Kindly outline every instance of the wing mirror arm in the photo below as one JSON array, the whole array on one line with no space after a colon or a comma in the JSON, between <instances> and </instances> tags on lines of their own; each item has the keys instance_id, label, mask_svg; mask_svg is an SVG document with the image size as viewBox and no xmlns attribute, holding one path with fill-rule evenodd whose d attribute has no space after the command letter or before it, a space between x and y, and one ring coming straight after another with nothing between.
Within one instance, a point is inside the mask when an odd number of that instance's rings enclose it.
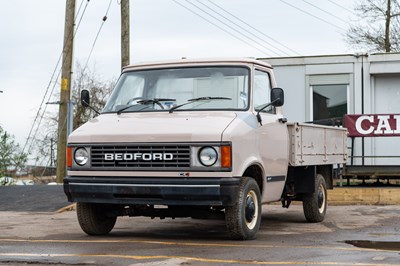
<instances>
[{"instance_id":1,"label":"wing mirror arm","mask_svg":"<svg viewBox=\"0 0 400 266\"><path fill-rule=\"evenodd\" d=\"M262 126L262 119L260 113L262 111L268 107L272 105L272 106L277 107L283 106L284 102L284 92L282 88L273 88L271 91L271 102L262 107L260 110L258 110L256 117L261 126Z\"/></svg>"}]
</instances>

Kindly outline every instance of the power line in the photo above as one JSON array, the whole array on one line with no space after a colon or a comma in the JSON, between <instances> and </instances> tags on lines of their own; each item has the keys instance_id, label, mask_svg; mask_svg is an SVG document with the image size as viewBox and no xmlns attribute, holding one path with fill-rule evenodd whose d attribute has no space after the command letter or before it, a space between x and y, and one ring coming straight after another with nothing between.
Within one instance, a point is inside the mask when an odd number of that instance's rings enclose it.
<instances>
[{"instance_id":1,"label":"power line","mask_svg":"<svg viewBox=\"0 0 400 266\"><path fill-rule=\"evenodd\" d=\"M102 22L97 33L93 43L89 54L86 61L85 65L83 69L84 72L88 65L88 63L89 61L93 51L98 38L103 26L106 21L108 17L107 16L111 6L112 0L110 0L106 11L105 14L102 19Z\"/></svg>"},{"instance_id":2,"label":"power line","mask_svg":"<svg viewBox=\"0 0 400 266\"><path fill-rule=\"evenodd\" d=\"M283 0L278 0L285 4L302 12L317 19L326 23L334 27L343 31L345 31L347 30L322 18L302 9L295 6Z\"/></svg>"},{"instance_id":3,"label":"power line","mask_svg":"<svg viewBox=\"0 0 400 266\"><path fill-rule=\"evenodd\" d=\"M42 108L44 101L49 90L55 74L62 57L62 55L64 52L64 50L61 52L55 67L50 79L50 80L45 92L33 123L25 143L22 152L24 152L27 145L31 136L32 132L37 120L40 115L40 112ZM39 122L38 126L39 128L42 119L47 107L47 105L45 105L45 109L44 109ZM28 149L28 154L29 152L36 135L37 129L34 135L34 136ZM89 0L88 0L80 20L78 24L78 28L87 6L89 2ZM79 6L77 14L79 14L84 1L85 0L82 0L80 6ZM59 72L56 78L56 80L58 79L60 72ZM54 86L51 92L50 95L51 96L54 89ZM69 33L72 34L72 33L73 32Z\"/></svg>"},{"instance_id":4,"label":"power line","mask_svg":"<svg viewBox=\"0 0 400 266\"><path fill-rule=\"evenodd\" d=\"M253 46L252 44L241 38L232 33L220 26L216 24L200 14L187 7L181 3L176 0L171 0L174 2L187 10L192 13L206 21L212 25L218 28L226 33L239 40L245 43L255 49L259 51L263 54L269 56L269 55L265 53L266 52L262 50L257 47Z\"/></svg>"},{"instance_id":5,"label":"power line","mask_svg":"<svg viewBox=\"0 0 400 266\"><path fill-rule=\"evenodd\" d=\"M218 8L222 10L233 17L239 21L243 23L260 34L273 41L281 46L298 55L300 55L300 53L292 49L280 42L254 27L248 23L232 13L228 11L222 7L215 3L210 0L206 0Z\"/></svg>"},{"instance_id":6,"label":"power line","mask_svg":"<svg viewBox=\"0 0 400 266\"><path fill-rule=\"evenodd\" d=\"M110 0L106 11L105 14L102 19L102 22L99 29L97 33L94 41L92 45L91 50L88 56L85 66L83 70L85 70L87 66L96 43L102 28L104 24L107 19L107 16L111 6L112 0ZM68 116L67 118L63 121L62 122L61 130L62 130L66 127L67 123ZM62 70L60 70L59 75L61 71ZM50 96L49 99L50 101ZM82 17L81 18L82 20ZM54 87L53 88L54 90ZM59 122L60 124L60 121Z\"/></svg>"},{"instance_id":7,"label":"power line","mask_svg":"<svg viewBox=\"0 0 400 266\"><path fill-rule=\"evenodd\" d=\"M215 10L206 4L198 0L196 0L196 1L204 6L221 17L228 21L239 28L244 31L265 43L271 46L282 53L288 56L289 56L289 54L278 47L277 47L265 40L259 36L251 32L239 24L235 22L229 18L225 16L219 12Z\"/></svg>"},{"instance_id":8,"label":"power line","mask_svg":"<svg viewBox=\"0 0 400 266\"><path fill-rule=\"evenodd\" d=\"M345 20L335 15L330 12L323 9L305 0L301 0L304 2L325 13L347 24L348 24L348 21Z\"/></svg>"},{"instance_id":9,"label":"power line","mask_svg":"<svg viewBox=\"0 0 400 266\"><path fill-rule=\"evenodd\" d=\"M268 47L264 46L263 44L251 37L243 33L230 25L222 20L211 14L207 11L197 5L193 3L188 0L183 0L185 1L196 8L214 19L218 21L227 27L239 34L249 39L261 47L273 53L274 54L279 56L279 54L272 50Z\"/></svg>"},{"instance_id":10,"label":"power line","mask_svg":"<svg viewBox=\"0 0 400 266\"><path fill-rule=\"evenodd\" d=\"M82 0L80 5L76 14L76 17L78 17L82 6L84 1L86 0ZM87 4L88 4L88 3L87 2Z\"/></svg>"},{"instance_id":11,"label":"power line","mask_svg":"<svg viewBox=\"0 0 400 266\"><path fill-rule=\"evenodd\" d=\"M31 128L23 148L22 153L24 152L26 147L27 147L29 141L31 138L31 142L28 148L27 153L29 154L36 136L42 120L47 108L46 104L43 111L41 115L40 112L52 83L53 83L53 79L60 63L63 53L67 51L63 49L59 57L56 65L54 69L48 85L45 92ZM68 39L72 33L72 38L74 38L78 30L81 23L83 17L85 13L90 0L86 0L87 2L82 13L77 25L76 29L74 32L70 31ZM40 118L38 124L34 133L33 137L31 137L32 132L39 117L40 115ZM54 82L54 84L49 96L48 99L50 99L53 93L55 86L58 83ZM82 0L78 10L77 14L79 14L84 1L84 0ZM57 81L61 72L61 68L56 77ZM64 64L65 60L63 60L62 65ZM74 22L76 21L77 15Z\"/></svg>"},{"instance_id":12,"label":"power line","mask_svg":"<svg viewBox=\"0 0 400 266\"><path fill-rule=\"evenodd\" d=\"M347 8L339 4L334 1L330 0L326 0L333 4L354 15L356 15L354 11Z\"/></svg>"},{"instance_id":13,"label":"power line","mask_svg":"<svg viewBox=\"0 0 400 266\"><path fill-rule=\"evenodd\" d=\"M39 121L35 131L28 149L27 153L29 153L31 149L39 129L42 120L47 109L47 105L46 104L42 113ZM78 30L82 20L87 8L88 4L90 0L87 0L85 7L79 20L77 24L77 26L74 32L73 33L72 38L74 39L75 36ZM57 84L55 81L54 84L50 93L48 97L48 101L51 99L52 95ZM42 101L39 111L42 107L45 98L48 90L52 81L53 80L50 80L49 85L43 98ZM68 52L68 50L63 50L57 63L55 70L56 70L61 57L64 52ZM56 79L57 81L61 73L61 68L60 68L57 75ZM69 34L68 38L72 35L72 30ZM62 66L65 62L65 58L62 63ZM82 4L84 0L82 0L81 4L82 6ZM66 126L64 122L63 127ZM27 141L28 142L30 134L29 135ZM33 128L35 123L35 121L32 127ZM54 71L53 74L54 76Z\"/></svg>"}]
</instances>

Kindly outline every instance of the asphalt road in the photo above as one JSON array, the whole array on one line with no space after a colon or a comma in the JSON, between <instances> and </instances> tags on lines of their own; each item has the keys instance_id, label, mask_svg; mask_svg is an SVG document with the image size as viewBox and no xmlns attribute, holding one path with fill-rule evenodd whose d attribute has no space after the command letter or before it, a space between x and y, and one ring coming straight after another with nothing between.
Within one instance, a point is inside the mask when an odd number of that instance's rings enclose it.
<instances>
[{"instance_id":1,"label":"asphalt road","mask_svg":"<svg viewBox=\"0 0 400 266\"><path fill-rule=\"evenodd\" d=\"M229 239L223 221L186 219L158 219L122 217L118 219L116 226L110 235L101 237L89 237L82 232L77 222L75 211L60 213L47 213L6 211L0 212L0 265L125 265L344 265L349 266L356 265L377 266L400 265L400 206L330 206L325 221L317 224L306 223L300 205L293 205L288 211L277 205L268 205L263 207L263 220L261 229L256 240L248 241L233 241Z\"/></svg>"},{"instance_id":2,"label":"asphalt road","mask_svg":"<svg viewBox=\"0 0 400 266\"><path fill-rule=\"evenodd\" d=\"M53 212L70 204L67 200L67 198L63 191L63 185L28 185L26 186L0 186L0 211L18 211L41 212Z\"/></svg>"}]
</instances>

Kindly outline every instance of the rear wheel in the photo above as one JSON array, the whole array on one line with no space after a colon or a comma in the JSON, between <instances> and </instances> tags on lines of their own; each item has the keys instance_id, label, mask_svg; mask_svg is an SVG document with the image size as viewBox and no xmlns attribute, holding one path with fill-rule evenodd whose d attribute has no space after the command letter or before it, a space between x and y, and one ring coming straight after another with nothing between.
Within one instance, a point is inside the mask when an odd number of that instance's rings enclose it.
<instances>
[{"instance_id":1,"label":"rear wheel","mask_svg":"<svg viewBox=\"0 0 400 266\"><path fill-rule=\"evenodd\" d=\"M111 216L107 215L107 210L106 206L102 204L89 203L85 203L77 202L77 215L80 226L85 233L89 235L105 235L109 233L113 228L116 222L117 216Z\"/></svg>"},{"instance_id":2,"label":"rear wheel","mask_svg":"<svg viewBox=\"0 0 400 266\"><path fill-rule=\"evenodd\" d=\"M235 203L233 206L229 206L225 208L225 215L226 225L229 233L232 238L241 240L254 239L259 229L261 221L261 206L260 191L257 183L254 179L247 177L243 177L240 183L239 192Z\"/></svg>"},{"instance_id":3,"label":"rear wheel","mask_svg":"<svg viewBox=\"0 0 400 266\"><path fill-rule=\"evenodd\" d=\"M315 189L314 193L306 194L303 198L303 209L305 217L308 222L320 222L324 220L327 208L327 194L326 183L324 178L321 174L317 174L315 181Z\"/></svg>"}]
</instances>

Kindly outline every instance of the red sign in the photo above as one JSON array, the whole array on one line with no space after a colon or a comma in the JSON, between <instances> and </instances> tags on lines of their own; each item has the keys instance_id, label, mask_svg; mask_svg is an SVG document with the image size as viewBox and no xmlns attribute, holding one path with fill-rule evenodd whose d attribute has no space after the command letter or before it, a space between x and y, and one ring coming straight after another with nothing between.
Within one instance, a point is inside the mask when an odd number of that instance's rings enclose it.
<instances>
[{"instance_id":1,"label":"red sign","mask_svg":"<svg viewBox=\"0 0 400 266\"><path fill-rule=\"evenodd\" d=\"M353 137L364 137L387 136L400 136L400 114L366 114L362 115L345 115L344 120L344 124L347 129L349 133L348 136Z\"/></svg>"}]
</instances>

